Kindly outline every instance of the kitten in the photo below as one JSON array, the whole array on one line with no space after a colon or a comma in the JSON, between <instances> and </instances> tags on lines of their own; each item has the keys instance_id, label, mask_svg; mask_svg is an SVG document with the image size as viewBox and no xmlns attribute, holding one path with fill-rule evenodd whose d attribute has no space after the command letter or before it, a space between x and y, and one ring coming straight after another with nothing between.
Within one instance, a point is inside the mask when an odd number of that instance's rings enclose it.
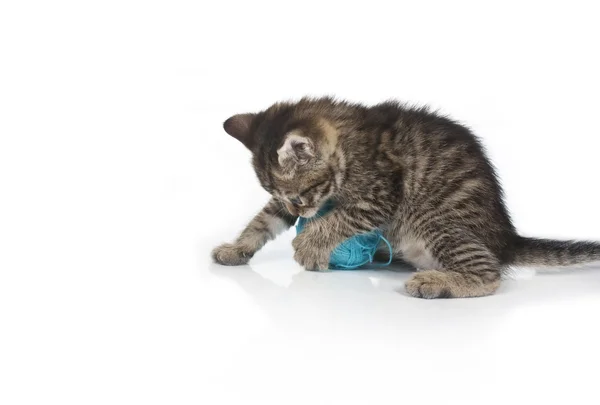
<instances>
[{"instance_id":1,"label":"kitten","mask_svg":"<svg viewBox=\"0 0 600 405\"><path fill-rule=\"evenodd\" d=\"M351 236L379 228L392 244L395 256L421 269L406 282L405 288L412 296L424 298L476 297L492 294L500 285L502 273L509 265L563 266L600 260L600 244L593 242L561 241L527 238L517 234L503 201L503 193L494 170L477 138L465 127L426 108L410 108L395 102L387 102L370 107L338 101L329 98L311 99L305 98L296 103L277 103L261 113L235 115L224 122L224 130L252 151L254 168L261 185L273 196L261 212L253 219L235 242L217 247L212 254L214 261L226 265L244 265L266 242L293 225L299 216L312 218L326 201L333 200L337 206L331 213L308 223L304 231L293 239L296 261L309 270L326 270L333 247Z\"/></svg>"}]
</instances>

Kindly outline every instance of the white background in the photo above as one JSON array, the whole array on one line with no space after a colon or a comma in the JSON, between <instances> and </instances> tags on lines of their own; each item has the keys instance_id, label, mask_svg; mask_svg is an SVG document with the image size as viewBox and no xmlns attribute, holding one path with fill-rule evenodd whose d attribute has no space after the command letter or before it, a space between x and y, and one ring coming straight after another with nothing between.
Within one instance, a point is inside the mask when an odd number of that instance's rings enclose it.
<instances>
[{"instance_id":1,"label":"white background","mask_svg":"<svg viewBox=\"0 0 600 405\"><path fill-rule=\"evenodd\" d=\"M598 196L599 25L596 1L383 2L145 1L4 1L0 5L0 404L392 404L598 403L600 270L591 268L543 275L520 271L494 297L466 300L417 300L402 293L408 271L305 273L292 261L291 232L256 255L249 266L228 269L210 263L209 249L235 235L268 198L255 179L246 149L223 132L221 124L231 114L259 110L278 100L326 94L371 104L390 98L431 105L471 126L482 138L500 174L516 225L524 234L549 237L600 239Z\"/></svg>"}]
</instances>

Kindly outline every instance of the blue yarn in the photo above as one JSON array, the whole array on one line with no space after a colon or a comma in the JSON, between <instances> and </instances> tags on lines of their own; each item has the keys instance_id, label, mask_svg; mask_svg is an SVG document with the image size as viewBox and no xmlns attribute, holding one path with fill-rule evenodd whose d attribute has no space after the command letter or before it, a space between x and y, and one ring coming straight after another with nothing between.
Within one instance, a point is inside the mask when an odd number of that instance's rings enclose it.
<instances>
[{"instance_id":1,"label":"blue yarn","mask_svg":"<svg viewBox=\"0 0 600 405\"><path fill-rule=\"evenodd\" d=\"M374 259L374 255L381 242L384 242L388 247L390 254L388 262L380 265L385 266L390 264L393 257L392 248L388 240L382 234L380 230L377 229L370 232L356 235L344 241L334 249L331 255L329 264L331 269L346 270L356 269L367 264L373 263ZM315 217L309 218L299 217L296 227L297 234L301 233L307 223L325 215L333 208L333 204L329 201L319 211Z\"/></svg>"}]
</instances>

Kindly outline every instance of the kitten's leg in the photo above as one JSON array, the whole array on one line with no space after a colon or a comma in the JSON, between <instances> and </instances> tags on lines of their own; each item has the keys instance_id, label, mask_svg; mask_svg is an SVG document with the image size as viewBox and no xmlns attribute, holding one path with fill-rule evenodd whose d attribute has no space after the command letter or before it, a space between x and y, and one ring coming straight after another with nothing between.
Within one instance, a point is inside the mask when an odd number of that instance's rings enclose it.
<instances>
[{"instance_id":1,"label":"kitten's leg","mask_svg":"<svg viewBox=\"0 0 600 405\"><path fill-rule=\"evenodd\" d=\"M265 245L268 241L273 239L280 233L291 227L296 221L297 217L291 215L278 200L271 199L258 215L255 216L242 232L235 242L230 244L224 244L216 248L212 252L213 261L225 265L241 265L246 264L255 253Z\"/></svg>"},{"instance_id":2,"label":"kitten's leg","mask_svg":"<svg viewBox=\"0 0 600 405\"><path fill-rule=\"evenodd\" d=\"M293 240L292 244L295 250L295 260L308 270L327 270L329 263L329 258L334 248L347 239L357 234L372 231L383 224L390 213L381 211L375 206L368 210L365 202L361 207L340 206L325 216L308 222L304 230Z\"/></svg>"},{"instance_id":3,"label":"kitten's leg","mask_svg":"<svg viewBox=\"0 0 600 405\"><path fill-rule=\"evenodd\" d=\"M498 260L493 253L474 237L467 232L456 231L451 233L442 231L437 235L429 236L430 242L426 244L431 253L441 265L442 269L421 271L413 275L405 284L406 291L413 296L421 298L451 298L478 297L493 294L499 286L501 281L501 267Z\"/></svg>"}]
</instances>

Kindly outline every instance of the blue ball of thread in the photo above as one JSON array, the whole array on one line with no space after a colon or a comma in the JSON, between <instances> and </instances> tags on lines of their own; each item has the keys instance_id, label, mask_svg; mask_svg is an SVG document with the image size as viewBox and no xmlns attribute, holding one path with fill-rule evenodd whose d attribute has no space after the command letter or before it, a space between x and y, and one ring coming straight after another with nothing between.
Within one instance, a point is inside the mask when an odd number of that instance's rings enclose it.
<instances>
[{"instance_id":1,"label":"blue ball of thread","mask_svg":"<svg viewBox=\"0 0 600 405\"><path fill-rule=\"evenodd\" d=\"M346 240L337 246L331 253L329 265L331 269L344 270L351 270L356 269L368 264L373 263L375 253L382 242L386 244L390 253L388 262L381 265L386 266L392 262L392 249L390 243L382 234L380 230L373 230L373 231L356 235ZM333 203L328 203L312 218L299 217L296 227L297 234L300 234L308 222L316 220L325 215L333 208Z\"/></svg>"}]
</instances>

